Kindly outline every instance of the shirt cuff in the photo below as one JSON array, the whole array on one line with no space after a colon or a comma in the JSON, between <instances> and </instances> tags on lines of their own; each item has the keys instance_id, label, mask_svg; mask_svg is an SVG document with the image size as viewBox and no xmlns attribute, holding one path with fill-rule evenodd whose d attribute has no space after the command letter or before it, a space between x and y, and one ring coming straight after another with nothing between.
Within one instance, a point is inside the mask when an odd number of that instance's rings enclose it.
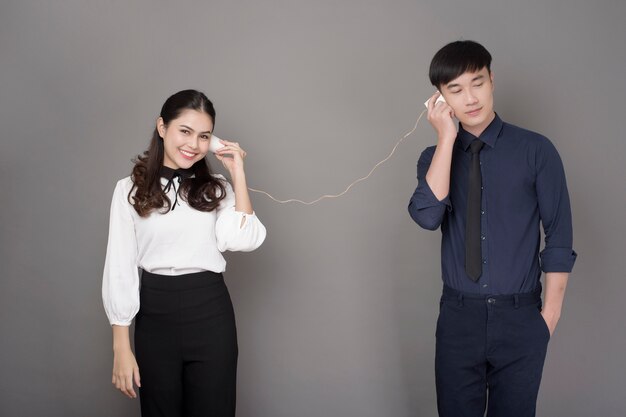
<instances>
[{"instance_id":1,"label":"shirt cuff","mask_svg":"<svg viewBox=\"0 0 626 417\"><path fill-rule=\"evenodd\" d=\"M110 325L112 326L114 325L118 326L127 327L131 326L132 322L132 320L128 322L126 321L112 320L114 321L110 321Z\"/></svg>"},{"instance_id":2,"label":"shirt cuff","mask_svg":"<svg viewBox=\"0 0 626 417\"><path fill-rule=\"evenodd\" d=\"M546 273L551 272L566 272L568 273L572 271L574 264L577 258L577 253L570 248L546 248L540 253L541 267L542 271Z\"/></svg>"},{"instance_id":3,"label":"shirt cuff","mask_svg":"<svg viewBox=\"0 0 626 417\"><path fill-rule=\"evenodd\" d=\"M432 190L425 179L417 186L417 187L413 195L412 201L415 208L419 210L421 209L443 205L447 206L448 210L451 210L452 206L448 194L444 199L440 200L435 196Z\"/></svg>"}]
</instances>

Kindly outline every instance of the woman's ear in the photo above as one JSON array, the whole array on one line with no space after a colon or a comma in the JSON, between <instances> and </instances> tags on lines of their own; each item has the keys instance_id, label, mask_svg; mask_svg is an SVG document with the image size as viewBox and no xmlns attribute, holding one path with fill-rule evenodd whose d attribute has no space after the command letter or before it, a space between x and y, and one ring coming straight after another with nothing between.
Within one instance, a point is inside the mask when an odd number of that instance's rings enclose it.
<instances>
[{"instance_id":1,"label":"woman's ear","mask_svg":"<svg viewBox=\"0 0 626 417\"><path fill-rule=\"evenodd\" d=\"M166 130L166 126L162 117L159 117L156 122L156 126L157 130L158 133L161 138L164 138Z\"/></svg>"}]
</instances>

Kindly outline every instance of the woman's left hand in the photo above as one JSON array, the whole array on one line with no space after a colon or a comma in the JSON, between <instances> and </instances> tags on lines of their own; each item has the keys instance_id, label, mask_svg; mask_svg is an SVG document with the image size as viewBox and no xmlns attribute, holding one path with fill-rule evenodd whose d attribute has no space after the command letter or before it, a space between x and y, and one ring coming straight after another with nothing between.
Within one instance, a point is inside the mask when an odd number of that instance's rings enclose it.
<instances>
[{"instance_id":1,"label":"woman's left hand","mask_svg":"<svg viewBox=\"0 0 626 417\"><path fill-rule=\"evenodd\" d=\"M220 141L224 146L215 153L216 158L220 161L229 172L231 176L240 170L243 171L244 165L243 160L246 156L246 152L240 147L239 143L220 139Z\"/></svg>"}]
</instances>

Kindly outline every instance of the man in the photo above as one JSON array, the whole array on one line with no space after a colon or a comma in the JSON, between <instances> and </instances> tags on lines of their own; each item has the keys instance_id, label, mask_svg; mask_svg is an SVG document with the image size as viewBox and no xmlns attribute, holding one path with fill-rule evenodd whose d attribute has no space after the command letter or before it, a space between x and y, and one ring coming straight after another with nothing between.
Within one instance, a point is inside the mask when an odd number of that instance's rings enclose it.
<instances>
[{"instance_id":1,"label":"man","mask_svg":"<svg viewBox=\"0 0 626 417\"><path fill-rule=\"evenodd\" d=\"M504 122L494 111L491 54L481 45L472 41L457 41L444 46L432 59L429 74L431 82L438 90L428 102L428 119L438 134L437 145L424 150L418 161L418 185L409 203L410 216L422 227L431 230L441 227L442 237L441 254L443 289L437 326L435 367L438 411L441 417L481 416L498 417L534 416L538 391L548 342L559 320L567 281L576 258L572 245L571 211L563 166L557 151L547 138ZM544 301L542 309L540 276L542 271L546 274ZM540 222L545 232L545 249L540 252ZM458 133L453 118L460 120ZM436 102L441 94L446 102Z\"/></svg>"}]
</instances>

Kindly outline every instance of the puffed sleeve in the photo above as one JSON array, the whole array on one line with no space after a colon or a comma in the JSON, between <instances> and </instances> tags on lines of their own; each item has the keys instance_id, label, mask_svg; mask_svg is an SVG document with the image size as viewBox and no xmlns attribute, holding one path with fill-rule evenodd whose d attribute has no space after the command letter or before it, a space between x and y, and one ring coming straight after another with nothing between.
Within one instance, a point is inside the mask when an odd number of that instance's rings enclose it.
<instances>
[{"instance_id":1,"label":"puffed sleeve","mask_svg":"<svg viewBox=\"0 0 626 417\"><path fill-rule=\"evenodd\" d=\"M221 176L226 189L226 194L225 198L221 200L217 212L217 218L215 228L218 249L220 252L229 251L241 251L246 252L253 251L261 245L265 239L266 235L266 229L255 214L249 214L235 210L235 196L231 185Z\"/></svg>"},{"instance_id":2,"label":"puffed sleeve","mask_svg":"<svg viewBox=\"0 0 626 417\"><path fill-rule=\"evenodd\" d=\"M127 200L130 179L125 179L118 182L114 191L110 212L109 233L106 257L103 276L102 291L103 304L108 318L111 325L129 326L139 309L139 276L137 264L137 243L133 218L131 214L132 207Z\"/></svg>"}]
</instances>

